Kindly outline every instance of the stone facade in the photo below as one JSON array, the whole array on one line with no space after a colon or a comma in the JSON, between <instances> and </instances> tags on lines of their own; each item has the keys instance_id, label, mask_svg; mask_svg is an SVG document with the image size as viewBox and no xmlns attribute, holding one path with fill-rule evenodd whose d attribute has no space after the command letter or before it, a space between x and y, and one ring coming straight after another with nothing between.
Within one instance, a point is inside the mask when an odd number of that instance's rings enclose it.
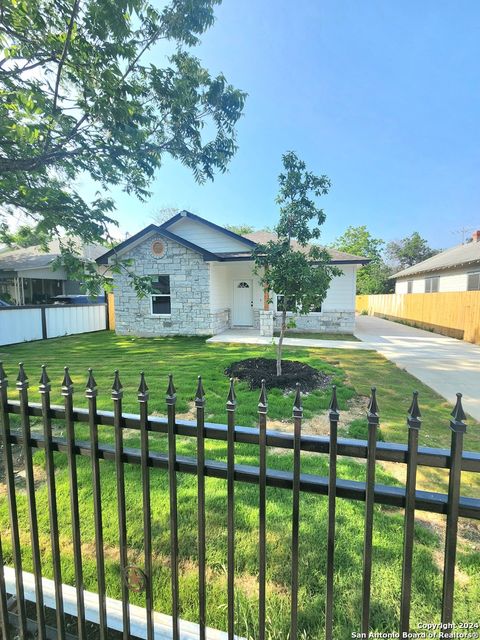
<instances>
[{"instance_id":1,"label":"stone facade","mask_svg":"<svg viewBox=\"0 0 480 640\"><path fill-rule=\"evenodd\" d=\"M319 313L293 316L292 312L287 314L287 321L295 318L296 327L290 330L300 332L342 333L353 334L355 327L355 311L342 311L326 310ZM275 312L275 331L280 330L281 324L281 313Z\"/></svg>"},{"instance_id":2,"label":"stone facade","mask_svg":"<svg viewBox=\"0 0 480 640\"><path fill-rule=\"evenodd\" d=\"M200 254L160 235L152 235L121 256L132 261L130 269L140 276L151 275L170 275L171 315L167 317L152 314L151 297L138 298L126 274L115 274L113 278L115 298L115 317L117 334L129 334L141 336L178 335L210 335L228 327L228 310L212 313L210 309L210 266ZM164 244L164 252L161 257L154 254L152 250L153 243L159 240Z\"/></svg>"},{"instance_id":3,"label":"stone facade","mask_svg":"<svg viewBox=\"0 0 480 640\"><path fill-rule=\"evenodd\" d=\"M274 331L274 311L261 310L259 313L260 333L261 336L269 337L273 337Z\"/></svg>"}]
</instances>

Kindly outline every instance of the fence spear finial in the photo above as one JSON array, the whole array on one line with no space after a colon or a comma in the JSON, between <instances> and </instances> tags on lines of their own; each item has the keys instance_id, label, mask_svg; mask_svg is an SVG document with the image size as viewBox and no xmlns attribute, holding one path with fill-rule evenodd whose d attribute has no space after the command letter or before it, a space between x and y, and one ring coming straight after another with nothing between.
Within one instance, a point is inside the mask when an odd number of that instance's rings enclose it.
<instances>
[{"instance_id":1,"label":"fence spear finial","mask_svg":"<svg viewBox=\"0 0 480 640\"><path fill-rule=\"evenodd\" d=\"M5 371L3 366L3 362L1 360L0 363L0 389L6 389L8 386L8 379Z\"/></svg>"},{"instance_id":2,"label":"fence spear finial","mask_svg":"<svg viewBox=\"0 0 480 640\"><path fill-rule=\"evenodd\" d=\"M408 415L407 422L409 427L416 428L420 428L421 422L421 414L420 409L418 403L418 391L413 391L412 401L408 411Z\"/></svg>"},{"instance_id":3,"label":"fence spear finial","mask_svg":"<svg viewBox=\"0 0 480 640\"><path fill-rule=\"evenodd\" d=\"M147 386L144 373L142 370L140 373L140 381L138 390L137 395L139 401L141 402L145 402L148 400L149 394L148 386Z\"/></svg>"},{"instance_id":4,"label":"fence spear finial","mask_svg":"<svg viewBox=\"0 0 480 640\"><path fill-rule=\"evenodd\" d=\"M64 376L62 384L62 389L61 391L63 396L68 396L73 394L73 382L70 376L69 370L69 366L65 366L64 369Z\"/></svg>"},{"instance_id":5,"label":"fence spear finial","mask_svg":"<svg viewBox=\"0 0 480 640\"><path fill-rule=\"evenodd\" d=\"M98 393L97 384L94 377L92 368L88 368L88 379L86 385L85 394L87 398L91 398L96 397Z\"/></svg>"},{"instance_id":6,"label":"fence spear finial","mask_svg":"<svg viewBox=\"0 0 480 640\"><path fill-rule=\"evenodd\" d=\"M267 413L268 407L268 400L265 381L266 380L262 379L261 384L261 389L259 397L258 406L258 412L261 413Z\"/></svg>"},{"instance_id":7,"label":"fence spear finial","mask_svg":"<svg viewBox=\"0 0 480 640\"><path fill-rule=\"evenodd\" d=\"M201 376L199 374L198 378L198 382L195 397L195 406L200 408L204 406L205 402L205 392L204 390Z\"/></svg>"},{"instance_id":8,"label":"fence spear finial","mask_svg":"<svg viewBox=\"0 0 480 640\"><path fill-rule=\"evenodd\" d=\"M235 391L234 386L234 380L235 379L231 378L230 379L229 394L228 392L226 407L228 411L234 411L237 403Z\"/></svg>"},{"instance_id":9,"label":"fence spear finial","mask_svg":"<svg viewBox=\"0 0 480 640\"><path fill-rule=\"evenodd\" d=\"M170 373L168 377L169 379L168 385L166 393L166 398L167 404L175 404L176 400L176 389L174 385L173 379L173 375L171 374Z\"/></svg>"},{"instance_id":10,"label":"fence spear finial","mask_svg":"<svg viewBox=\"0 0 480 640\"><path fill-rule=\"evenodd\" d=\"M376 397L376 388L374 385L371 389L371 394L367 410L369 415L376 417L378 417L379 409Z\"/></svg>"},{"instance_id":11,"label":"fence spear finial","mask_svg":"<svg viewBox=\"0 0 480 640\"><path fill-rule=\"evenodd\" d=\"M450 426L453 430L466 432L466 425L464 422L467 416L464 411L462 403L462 396L461 392L456 394L457 398L456 404L451 414L452 418L453 418L450 422Z\"/></svg>"},{"instance_id":12,"label":"fence spear finial","mask_svg":"<svg viewBox=\"0 0 480 640\"><path fill-rule=\"evenodd\" d=\"M19 364L19 371L18 376L16 382L16 386L18 390L23 390L28 388L29 384L28 378L24 369L24 365L21 361Z\"/></svg>"},{"instance_id":13,"label":"fence spear finial","mask_svg":"<svg viewBox=\"0 0 480 640\"><path fill-rule=\"evenodd\" d=\"M296 417L302 417L303 415L303 407L302 402L301 385L297 381L296 386L296 390L293 409L293 416Z\"/></svg>"},{"instance_id":14,"label":"fence spear finial","mask_svg":"<svg viewBox=\"0 0 480 640\"><path fill-rule=\"evenodd\" d=\"M41 367L42 371L39 383L39 391L42 395L43 394L50 392L51 388L50 380L47 373L46 366L44 363Z\"/></svg>"},{"instance_id":15,"label":"fence spear finial","mask_svg":"<svg viewBox=\"0 0 480 640\"><path fill-rule=\"evenodd\" d=\"M329 407L329 412L330 418L334 418L338 419L339 416L337 394L337 390L336 385L332 385L332 393L330 402Z\"/></svg>"},{"instance_id":16,"label":"fence spear finial","mask_svg":"<svg viewBox=\"0 0 480 640\"><path fill-rule=\"evenodd\" d=\"M114 381L112 387L112 394L111 396L113 400L118 400L122 398L123 396L123 387L120 380L119 374L119 370L117 368L114 373Z\"/></svg>"}]
</instances>

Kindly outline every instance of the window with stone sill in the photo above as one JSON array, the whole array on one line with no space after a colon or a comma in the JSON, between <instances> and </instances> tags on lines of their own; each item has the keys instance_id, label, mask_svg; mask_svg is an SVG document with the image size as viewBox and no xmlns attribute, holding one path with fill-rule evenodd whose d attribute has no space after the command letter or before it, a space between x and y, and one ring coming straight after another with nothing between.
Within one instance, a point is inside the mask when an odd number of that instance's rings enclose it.
<instances>
[{"instance_id":1,"label":"window with stone sill","mask_svg":"<svg viewBox=\"0 0 480 640\"><path fill-rule=\"evenodd\" d=\"M154 291L151 295L151 311L152 315L167 316L171 316L171 303L170 280L170 275L159 275L157 276L152 276L152 286Z\"/></svg>"}]
</instances>

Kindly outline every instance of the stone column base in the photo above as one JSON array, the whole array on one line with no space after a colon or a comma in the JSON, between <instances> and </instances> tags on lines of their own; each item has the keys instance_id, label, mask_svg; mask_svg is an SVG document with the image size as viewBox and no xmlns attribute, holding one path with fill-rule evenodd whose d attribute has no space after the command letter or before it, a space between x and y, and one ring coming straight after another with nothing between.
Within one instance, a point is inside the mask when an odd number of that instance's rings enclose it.
<instances>
[{"instance_id":1,"label":"stone column base","mask_svg":"<svg viewBox=\"0 0 480 640\"><path fill-rule=\"evenodd\" d=\"M260 332L261 336L269 337L273 337L274 331L274 311L269 311L261 310L259 314Z\"/></svg>"}]
</instances>

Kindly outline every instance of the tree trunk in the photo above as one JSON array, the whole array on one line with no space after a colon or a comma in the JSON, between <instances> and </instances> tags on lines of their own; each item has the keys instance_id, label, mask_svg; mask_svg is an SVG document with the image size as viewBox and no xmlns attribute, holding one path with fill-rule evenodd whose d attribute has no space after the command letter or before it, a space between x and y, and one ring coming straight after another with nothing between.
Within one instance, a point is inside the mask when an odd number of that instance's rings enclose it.
<instances>
[{"instance_id":1,"label":"tree trunk","mask_svg":"<svg viewBox=\"0 0 480 640\"><path fill-rule=\"evenodd\" d=\"M279 340L277 348L277 376L282 375L282 366L281 362L283 343L284 336L286 328L286 316L287 312L286 309L286 305L284 302L284 307L282 310L282 317L280 333Z\"/></svg>"}]
</instances>

